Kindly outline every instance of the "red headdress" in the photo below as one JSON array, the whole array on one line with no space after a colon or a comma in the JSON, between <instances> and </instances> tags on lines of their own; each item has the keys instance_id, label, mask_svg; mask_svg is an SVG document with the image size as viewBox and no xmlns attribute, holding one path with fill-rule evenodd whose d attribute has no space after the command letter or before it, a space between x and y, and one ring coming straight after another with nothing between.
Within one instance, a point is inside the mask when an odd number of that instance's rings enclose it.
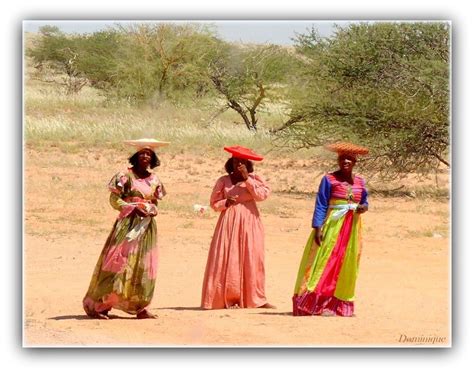
<instances>
[{"instance_id":1,"label":"red headdress","mask_svg":"<svg viewBox=\"0 0 474 372\"><path fill-rule=\"evenodd\" d=\"M259 161L263 160L262 156L254 152L253 150L240 146L236 145L238 146L230 146L224 147L224 150L232 154L233 157L244 159Z\"/></svg>"}]
</instances>

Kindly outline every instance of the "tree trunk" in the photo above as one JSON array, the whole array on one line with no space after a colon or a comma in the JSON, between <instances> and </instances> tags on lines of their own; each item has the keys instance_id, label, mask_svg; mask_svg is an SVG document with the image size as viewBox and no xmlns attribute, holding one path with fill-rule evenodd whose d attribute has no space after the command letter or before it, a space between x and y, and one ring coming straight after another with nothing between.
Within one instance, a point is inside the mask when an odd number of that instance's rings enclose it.
<instances>
[{"instance_id":1,"label":"tree trunk","mask_svg":"<svg viewBox=\"0 0 474 372\"><path fill-rule=\"evenodd\" d=\"M245 111L239 103L234 100L229 100L228 106L233 109L241 116L245 123L248 129L250 130L254 129L254 128Z\"/></svg>"},{"instance_id":2,"label":"tree trunk","mask_svg":"<svg viewBox=\"0 0 474 372\"><path fill-rule=\"evenodd\" d=\"M258 83L257 85L259 89L259 95L256 99L252 107L248 109L251 119L251 123L252 129L256 131L257 129L257 123L258 119L256 117L256 110L257 108L260 104L262 100L265 96L265 90L262 84Z\"/></svg>"}]
</instances>

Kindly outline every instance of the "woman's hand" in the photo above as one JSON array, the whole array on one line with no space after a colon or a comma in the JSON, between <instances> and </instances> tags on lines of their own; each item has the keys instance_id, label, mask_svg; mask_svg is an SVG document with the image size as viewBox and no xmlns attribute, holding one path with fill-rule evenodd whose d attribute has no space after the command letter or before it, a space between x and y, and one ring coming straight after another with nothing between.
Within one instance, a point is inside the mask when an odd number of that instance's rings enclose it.
<instances>
[{"instance_id":1,"label":"woman's hand","mask_svg":"<svg viewBox=\"0 0 474 372\"><path fill-rule=\"evenodd\" d=\"M139 206L137 206L136 205L135 210L137 214L138 215L142 217L148 217L150 215L148 211L144 208Z\"/></svg>"},{"instance_id":2,"label":"woman's hand","mask_svg":"<svg viewBox=\"0 0 474 372\"><path fill-rule=\"evenodd\" d=\"M144 206L138 205L135 208L135 212L141 217L148 217L150 215Z\"/></svg>"},{"instance_id":3,"label":"woman's hand","mask_svg":"<svg viewBox=\"0 0 474 372\"><path fill-rule=\"evenodd\" d=\"M237 168L237 169L241 175L242 178L245 182L248 178L248 172L247 168L245 164L240 164Z\"/></svg>"},{"instance_id":4,"label":"woman's hand","mask_svg":"<svg viewBox=\"0 0 474 372\"><path fill-rule=\"evenodd\" d=\"M320 246L323 239L322 234L321 227L316 227L315 229L314 227L315 233L314 240L317 245Z\"/></svg>"},{"instance_id":5,"label":"woman's hand","mask_svg":"<svg viewBox=\"0 0 474 372\"><path fill-rule=\"evenodd\" d=\"M360 213L360 214L364 213L368 210L368 206L365 204L361 204L363 205L358 205L356 209L356 213Z\"/></svg>"},{"instance_id":6,"label":"woman's hand","mask_svg":"<svg viewBox=\"0 0 474 372\"><path fill-rule=\"evenodd\" d=\"M228 207L236 204L237 196L228 196L226 200L225 206Z\"/></svg>"},{"instance_id":7,"label":"woman's hand","mask_svg":"<svg viewBox=\"0 0 474 372\"><path fill-rule=\"evenodd\" d=\"M142 217L155 217L157 214L157 209L155 205L151 204L138 204L135 209L137 214Z\"/></svg>"},{"instance_id":8,"label":"woman's hand","mask_svg":"<svg viewBox=\"0 0 474 372\"><path fill-rule=\"evenodd\" d=\"M157 214L157 209L155 208L150 208L152 209L148 212L148 216L153 217L155 217Z\"/></svg>"}]
</instances>

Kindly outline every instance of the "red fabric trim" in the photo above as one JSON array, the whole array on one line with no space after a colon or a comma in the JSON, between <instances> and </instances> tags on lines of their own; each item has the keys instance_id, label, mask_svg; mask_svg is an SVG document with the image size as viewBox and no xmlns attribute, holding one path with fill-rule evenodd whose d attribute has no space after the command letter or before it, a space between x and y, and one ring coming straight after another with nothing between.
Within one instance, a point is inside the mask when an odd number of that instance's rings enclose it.
<instances>
[{"instance_id":1,"label":"red fabric trim","mask_svg":"<svg viewBox=\"0 0 474 372\"><path fill-rule=\"evenodd\" d=\"M343 263L346 250L351 234L353 218L353 212L349 211L346 215L335 245L333 248L331 255L325 267L317 286L315 290L316 293L326 296L333 296L334 294L339 274Z\"/></svg>"},{"instance_id":2,"label":"red fabric trim","mask_svg":"<svg viewBox=\"0 0 474 372\"><path fill-rule=\"evenodd\" d=\"M347 317L353 316L354 312L354 302L341 300L333 296L329 296L319 295L314 292L308 292L299 296L295 294L292 299L293 301L293 316L327 315L335 315Z\"/></svg>"}]
</instances>

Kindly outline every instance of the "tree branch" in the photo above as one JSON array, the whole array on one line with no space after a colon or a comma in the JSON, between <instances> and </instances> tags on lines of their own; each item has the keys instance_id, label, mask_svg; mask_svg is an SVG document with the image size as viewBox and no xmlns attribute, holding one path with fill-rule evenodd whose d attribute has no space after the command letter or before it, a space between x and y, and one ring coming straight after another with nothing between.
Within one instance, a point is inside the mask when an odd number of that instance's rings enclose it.
<instances>
[{"instance_id":1,"label":"tree branch","mask_svg":"<svg viewBox=\"0 0 474 372\"><path fill-rule=\"evenodd\" d=\"M270 133L276 133L281 131L296 123L301 121L304 119L304 115L296 115L298 116L291 117L280 127L279 128L270 130Z\"/></svg>"},{"instance_id":2,"label":"tree branch","mask_svg":"<svg viewBox=\"0 0 474 372\"><path fill-rule=\"evenodd\" d=\"M444 159L442 158L437 154L432 152L432 155L442 163L449 167L450 167L450 163Z\"/></svg>"}]
</instances>

